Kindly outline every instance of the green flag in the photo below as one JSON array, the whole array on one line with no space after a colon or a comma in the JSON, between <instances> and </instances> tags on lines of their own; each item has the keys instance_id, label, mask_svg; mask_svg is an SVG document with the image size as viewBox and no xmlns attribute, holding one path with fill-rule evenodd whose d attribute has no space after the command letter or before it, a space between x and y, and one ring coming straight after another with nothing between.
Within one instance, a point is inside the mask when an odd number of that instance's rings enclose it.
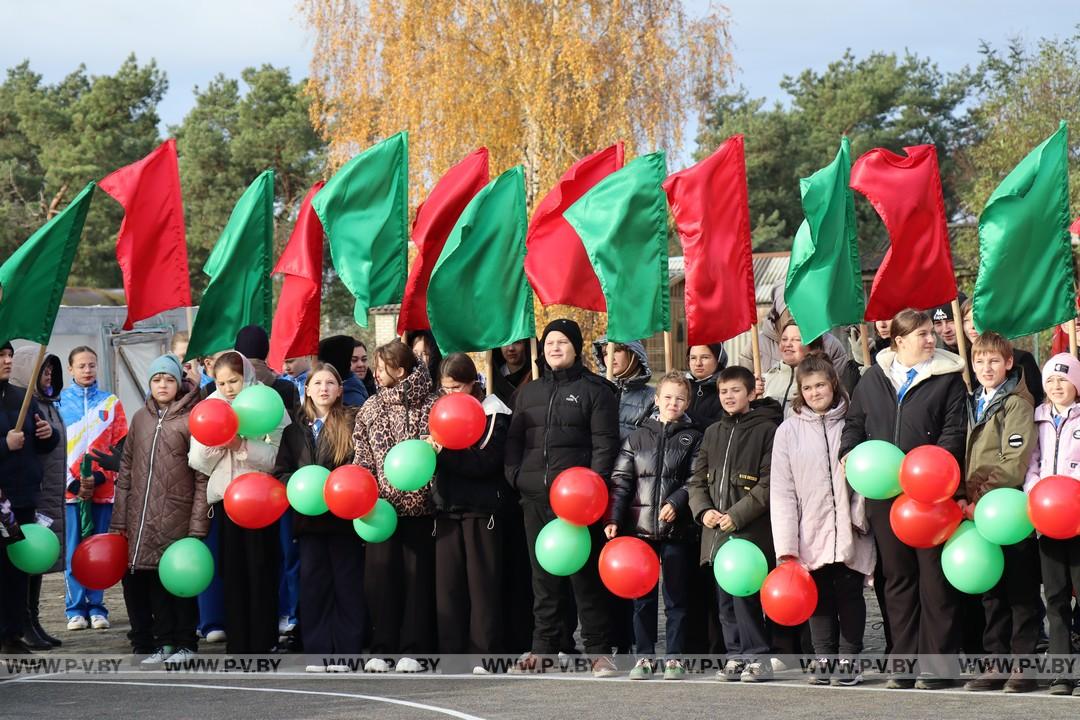
<instances>
[{"instance_id":1,"label":"green flag","mask_svg":"<svg viewBox=\"0 0 1080 720\"><path fill-rule=\"evenodd\" d=\"M19 338L46 345L50 337L91 202L95 183L91 182L77 195L67 207L41 227L0 266L0 343Z\"/></svg>"},{"instance_id":2,"label":"green flag","mask_svg":"<svg viewBox=\"0 0 1080 720\"><path fill-rule=\"evenodd\" d=\"M803 344L808 344L836 326L862 323L865 303L857 241L853 193L849 186L851 164L849 139L844 137L834 161L809 177L799 180L805 218L794 237L785 289L785 300L799 328Z\"/></svg>"},{"instance_id":3,"label":"green flag","mask_svg":"<svg viewBox=\"0 0 1080 720\"><path fill-rule=\"evenodd\" d=\"M367 328L367 314L371 307L402 302L407 269L408 215L408 155L407 132L401 132L371 147L350 160L332 177L311 202L328 237L334 269L356 300L354 311L355 323Z\"/></svg>"},{"instance_id":4,"label":"green flag","mask_svg":"<svg viewBox=\"0 0 1080 720\"><path fill-rule=\"evenodd\" d=\"M1034 333L1076 317L1072 254L1068 229L1070 219L1069 210L1067 125L1063 120L1057 131L1025 157L992 193L979 220L980 263L973 297L973 320L979 332L993 330L1011 339Z\"/></svg>"},{"instance_id":5,"label":"green flag","mask_svg":"<svg viewBox=\"0 0 1080 720\"><path fill-rule=\"evenodd\" d=\"M527 225L524 170L519 164L490 182L473 197L455 224L432 271L427 291L427 309L432 331L443 353L482 351L503 346L535 334L532 292L524 270L525 238Z\"/></svg>"},{"instance_id":6,"label":"green flag","mask_svg":"<svg viewBox=\"0 0 1080 720\"><path fill-rule=\"evenodd\" d=\"M203 268L203 272L211 278L200 303L187 352L188 356L208 356L218 351L233 347L237 333L244 326L257 325L269 330L272 319L272 290L271 279L273 236L274 175L273 170L266 170L247 188L235 206L227 223Z\"/></svg>"},{"instance_id":7,"label":"green flag","mask_svg":"<svg viewBox=\"0 0 1080 720\"><path fill-rule=\"evenodd\" d=\"M629 342L643 339L670 328L670 307L667 244L667 200L662 184L666 177L666 163L664 152L656 152L638 158L602 179L565 211L564 216L580 237L599 281L607 305L608 321L607 337L613 342Z\"/></svg>"}]
</instances>

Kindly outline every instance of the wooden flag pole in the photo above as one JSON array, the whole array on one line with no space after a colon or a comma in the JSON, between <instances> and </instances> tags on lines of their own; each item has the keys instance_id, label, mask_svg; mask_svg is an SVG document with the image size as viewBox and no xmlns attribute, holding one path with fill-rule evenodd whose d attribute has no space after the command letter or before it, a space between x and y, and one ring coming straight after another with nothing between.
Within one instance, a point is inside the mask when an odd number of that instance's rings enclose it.
<instances>
[{"instance_id":1,"label":"wooden flag pole","mask_svg":"<svg viewBox=\"0 0 1080 720\"><path fill-rule=\"evenodd\" d=\"M486 380L486 396L490 396L493 394L494 378L493 371L494 373L493 350L489 350L484 353L484 372Z\"/></svg>"},{"instance_id":2,"label":"wooden flag pole","mask_svg":"<svg viewBox=\"0 0 1080 720\"><path fill-rule=\"evenodd\" d=\"M606 365L605 372L607 380L612 381L614 378L613 370L614 348L614 343L610 342L606 342Z\"/></svg>"},{"instance_id":3,"label":"wooden flag pole","mask_svg":"<svg viewBox=\"0 0 1080 720\"><path fill-rule=\"evenodd\" d=\"M864 367L869 368L873 364L873 360L870 354L869 337L870 332L872 332L873 324L860 324L861 334L860 340L862 349L864 356Z\"/></svg>"},{"instance_id":4,"label":"wooden flag pole","mask_svg":"<svg viewBox=\"0 0 1080 720\"><path fill-rule=\"evenodd\" d=\"M673 360L673 346L671 332L669 331L664 331L663 335L664 343L664 352L665 374L672 372Z\"/></svg>"},{"instance_id":5,"label":"wooden flag pole","mask_svg":"<svg viewBox=\"0 0 1080 720\"><path fill-rule=\"evenodd\" d=\"M186 317L188 334L189 334L189 341L190 339L190 335L193 329L193 312L191 306L185 308Z\"/></svg>"},{"instance_id":6,"label":"wooden flag pole","mask_svg":"<svg viewBox=\"0 0 1080 720\"><path fill-rule=\"evenodd\" d=\"M1069 347L1070 353L1075 357L1077 354L1077 335L1076 320L1075 318L1068 321L1067 328L1069 343Z\"/></svg>"},{"instance_id":7,"label":"wooden flag pole","mask_svg":"<svg viewBox=\"0 0 1080 720\"><path fill-rule=\"evenodd\" d=\"M751 345L754 369L754 375L757 380L763 380L760 345L758 333L758 325L756 322L751 325Z\"/></svg>"},{"instance_id":8,"label":"wooden flag pole","mask_svg":"<svg viewBox=\"0 0 1080 720\"><path fill-rule=\"evenodd\" d=\"M962 374L964 382L969 392L972 390L971 379L968 363L967 338L963 331L963 325L958 298L954 298L951 303L951 307L954 315L954 325L956 328L957 346L959 355L963 366Z\"/></svg>"},{"instance_id":9,"label":"wooden flag pole","mask_svg":"<svg viewBox=\"0 0 1080 720\"><path fill-rule=\"evenodd\" d=\"M39 349L32 373L27 386L18 417L17 422L13 429L21 432L28 412L30 402L35 391L43 362L46 354L46 345L42 344Z\"/></svg>"},{"instance_id":10,"label":"wooden flag pole","mask_svg":"<svg viewBox=\"0 0 1080 720\"><path fill-rule=\"evenodd\" d=\"M540 376L538 363L539 359L538 354L538 347L537 338L535 336L530 337L531 371L531 376L532 380L538 380Z\"/></svg>"}]
</instances>

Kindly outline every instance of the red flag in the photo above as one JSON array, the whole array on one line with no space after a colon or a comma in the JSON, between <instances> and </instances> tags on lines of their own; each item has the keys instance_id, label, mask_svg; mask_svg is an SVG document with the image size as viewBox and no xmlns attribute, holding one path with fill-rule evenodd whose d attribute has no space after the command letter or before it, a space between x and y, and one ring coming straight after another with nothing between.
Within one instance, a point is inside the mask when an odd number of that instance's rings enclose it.
<instances>
[{"instance_id":1,"label":"red flag","mask_svg":"<svg viewBox=\"0 0 1080 720\"><path fill-rule=\"evenodd\" d=\"M752 258L750 222L743 136L734 135L723 143L713 154L693 166L669 176L663 184L684 251L685 275L685 306L689 346L721 342L748 330L757 319Z\"/></svg>"},{"instance_id":2,"label":"red flag","mask_svg":"<svg viewBox=\"0 0 1080 720\"><path fill-rule=\"evenodd\" d=\"M561 304L602 312L607 311L604 296L581 239L563 216L564 211L602 179L623 166L624 156L623 142L614 145L580 160L570 167L554 187L537 206L527 232L525 268L529 281L543 305Z\"/></svg>"},{"instance_id":3,"label":"red flag","mask_svg":"<svg viewBox=\"0 0 1080 720\"><path fill-rule=\"evenodd\" d=\"M427 314L427 300L426 295L431 273L456 222L470 201L489 182L488 149L481 147L450 168L435 185L428 197L418 208L412 231L412 239L419 252L408 277L397 325L398 336L407 331L431 329Z\"/></svg>"},{"instance_id":4,"label":"red flag","mask_svg":"<svg viewBox=\"0 0 1080 720\"><path fill-rule=\"evenodd\" d=\"M140 161L116 170L100 181L99 186L124 207L125 213L117 238L116 256L122 272L128 312L123 328L130 330L135 322L174 308L192 306L182 200L175 140L169 139Z\"/></svg>"},{"instance_id":5,"label":"red flag","mask_svg":"<svg viewBox=\"0 0 1080 720\"><path fill-rule=\"evenodd\" d=\"M280 373L285 359L317 354L319 345L324 231L319 219L311 206L311 200L326 183L319 181L310 188L301 205L297 220L289 240L271 274L283 273L285 277L273 319L267 365Z\"/></svg>"},{"instance_id":6,"label":"red flag","mask_svg":"<svg viewBox=\"0 0 1080 720\"><path fill-rule=\"evenodd\" d=\"M958 295L950 251L944 204L935 147L931 145L905 147L906 158L881 148L873 149L859 158L852 167L850 186L868 198L885 224L891 244L874 278L864 317L869 321L890 319L906 307L925 309L949 302Z\"/></svg>"}]
</instances>

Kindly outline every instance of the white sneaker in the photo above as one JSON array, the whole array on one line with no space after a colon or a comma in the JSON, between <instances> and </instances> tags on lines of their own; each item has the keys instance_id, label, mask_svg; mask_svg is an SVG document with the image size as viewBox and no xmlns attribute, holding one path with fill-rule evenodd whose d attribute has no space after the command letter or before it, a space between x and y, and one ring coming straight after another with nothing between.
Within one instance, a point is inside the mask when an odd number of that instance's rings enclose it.
<instances>
[{"instance_id":1,"label":"white sneaker","mask_svg":"<svg viewBox=\"0 0 1080 720\"><path fill-rule=\"evenodd\" d=\"M178 669L184 667L188 661L194 658L196 653L192 649L181 648L167 658L163 663L168 667L172 669Z\"/></svg>"},{"instance_id":2,"label":"white sneaker","mask_svg":"<svg viewBox=\"0 0 1080 720\"><path fill-rule=\"evenodd\" d=\"M211 643L224 643L226 640L226 633L222 630L212 630L207 633L205 637L206 642Z\"/></svg>"},{"instance_id":3,"label":"white sneaker","mask_svg":"<svg viewBox=\"0 0 1080 720\"><path fill-rule=\"evenodd\" d=\"M67 625L67 629L70 631L74 631L83 630L89 627L89 623L86 617L79 615L81 616L75 616L69 619Z\"/></svg>"},{"instance_id":4,"label":"white sneaker","mask_svg":"<svg viewBox=\"0 0 1080 720\"><path fill-rule=\"evenodd\" d=\"M92 615L90 621L91 629L100 630L110 629L110 624L107 618L101 615Z\"/></svg>"},{"instance_id":5,"label":"white sneaker","mask_svg":"<svg viewBox=\"0 0 1080 720\"><path fill-rule=\"evenodd\" d=\"M389 672L390 669L388 663L384 660L380 658L370 658L364 667L364 671L372 673L384 673Z\"/></svg>"},{"instance_id":6,"label":"white sneaker","mask_svg":"<svg viewBox=\"0 0 1080 720\"><path fill-rule=\"evenodd\" d=\"M306 665L305 672L310 673L323 673L328 672L328 667L323 665L313 665Z\"/></svg>"},{"instance_id":7,"label":"white sneaker","mask_svg":"<svg viewBox=\"0 0 1080 720\"><path fill-rule=\"evenodd\" d=\"M483 667L478 665L473 667L472 674L475 675L487 675L491 674L490 671Z\"/></svg>"},{"instance_id":8,"label":"white sneaker","mask_svg":"<svg viewBox=\"0 0 1080 720\"><path fill-rule=\"evenodd\" d=\"M422 671L422 667L418 661L412 658L402 657L397 662L395 668L395 672L402 673L416 673Z\"/></svg>"},{"instance_id":9,"label":"white sneaker","mask_svg":"<svg viewBox=\"0 0 1080 720\"><path fill-rule=\"evenodd\" d=\"M787 665L779 658L775 657L770 658L770 663L774 672L782 672L788 669Z\"/></svg>"},{"instance_id":10,"label":"white sneaker","mask_svg":"<svg viewBox=\"0 0 1080 720\"><path fill-rule=\"evenodd\" d=\"M349 666L344 664L330 664L325 667L325 672L330 673L347 673L351 670Z\"/></svg>"},{"instance_id":11,"label":"white sneaker","mask_svg":"<svg viewBox=\"0 0 1080 720\"><path fill-rule=\"evenodd\" d=\"M296 627L295 623L290 623L288 616L280 616L278 627L279 634L286 634L293 631Z\"/></svg>"},{"instance_id":12,"label":"white sneaker","mask_svg":"<svg viewBox=\"0 0 1080 720\"><path fill-rule=\"evenodd\" d=\"M157 649L154 653L143 659L140 663L140 668L145 669L151 669L162 665L168 659L172 656L172 651L171 647L163 647Z\"/></svg>"}]
</instances>

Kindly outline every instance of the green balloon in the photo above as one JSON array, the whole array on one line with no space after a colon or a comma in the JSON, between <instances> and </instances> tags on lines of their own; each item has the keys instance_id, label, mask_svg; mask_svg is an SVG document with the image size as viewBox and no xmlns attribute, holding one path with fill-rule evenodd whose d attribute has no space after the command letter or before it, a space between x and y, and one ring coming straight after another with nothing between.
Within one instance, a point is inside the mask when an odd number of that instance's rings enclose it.
<instances>
[{"instance_id":1,"label":"green balloon","mask_svg":"<svg viewBox=\"0 0 1080 720\"><path fill-rule=\"evenodd\" d=\"M1009 545L1017 543L1030 536L1034 529L1028 515L1027 496L1023 491L1015 488L998 488L987 493L977 502L974 515L976 529L989 542L999 545Z\"/></svg>"},{"instance_id":2,"label":"green balloon","mask_svg":"<svg viewBox=\"0 0 1080 720\"><path fill-rule=\"evenodd\" d=\"M59 540L53 531L39 524L25 524L20 527L25 538L8 546L7 551L11 563L20 570L28 574L40 574L44 573L55 564L59 556L60 550Z\"/></svg>"},{"instance_id":3,"label":"green balloon","mask_svg":"<svg viewBox=\"0 0 1080 720\"><path fill-rule=\"evenodd\" d=\"M905 454L893 444L879 440L869 440L859 444L847 455L845 466L847 481L854 490L869 499L890 499L900 494L899 470Z\"/></svg>"},{"instance_id":4,"label":"green balloon","mask_svg":"<svg viewBox=\"0 0 1080 720\"><path fill-rule=\"evenodd\" d=\"M941 557L942 567L946 578L956 589L969 594L982 594L994 587L1001 578L1004 567L1004 559L1001 547L985 539L975 528L973 523L967 520L945 544Z\"/></svg>"},{"instance_id":5,"label":"green balloon","mask_svg":"<svg viewBox=\"0 0 1080 720\"><path fill-rule=\"evenodd\" d=\"M214 562L211 552L201 540L189 537L175 541L163 553L158 566L159 577L164 588L173 595L185 598L194 597L205 591L212 581L214 573Z\"/></svg>"},{"instance_id":6,"label":"green balloon","mask_svg":"<svg viewBox=\"0 0 1080 720\"><path fill-rule=\"evenodd\" d=\"M260 384L245 387L232 402L232 407L238 418L238 434L243 437L257 437L267 435L277 428L284 414L284 405L281 398L273 388Z\"/></svg>"},{"instance_id":7,"label":"green balloon","mask_svg":"<svg viewBox=\"0 0 1080 720\"><path fill-rule=\"evenodd\" d=\"M538 564L550 574L558 576L568 576L580 571L588 560L591 550L591 539L588 527L574 525L557 517L545 525L538 534L535 544L535 552Z\"/></svg>"},{"instance_id":8,"label":"green balloon","mask_svg":"<svg viewBox=\"0 0 1080 720\"><path fill-rule=\"evenodd\" d=\"M304 515L315 516L328 512L328 508L324 495L324 486L331 471L319 465L307 465L296 470L292 475L287 483L286 490L288 500L293 509Z\"/></svg>"},{"instance_id":9,"label":"green balloon","mask_svg":"<svg viewBox=\"0 0 1080 720\"><path fill-rule=\"evenodd\" d=\"M353 520L353 526L355 531L361 538L370 543L380 543L390 538L395 532L398 522L398 517L392 505L386 499L380 498L376 502L375 507L366 515Z\"/></svg>"},{"instance_id":10,"label":"green balloon","mask_svg":"<svg viewBox=\"0 0 1080 720\"><path fill-rule=\"evenodd\" d=\"M433 449L427 442L417 439L411 439L397 443L387 454L384 461L384 474L389 484L401 491L415 491L423 487L432 479L436 465L436 455Z\"/></svg>"},{"instance_id":11,"label":"green balloon","mask_svg":"<svg viewBox=\"0 0 1080 720\"><path fill-rule=\"evenodd\" d=\"M722 545L713 560L713 572L715 580L724 591L733 596L746 597L759 591L768 573L768 564L764 553L753 543L744 539L732 538Z\"/></svg>"}]
</instances>

